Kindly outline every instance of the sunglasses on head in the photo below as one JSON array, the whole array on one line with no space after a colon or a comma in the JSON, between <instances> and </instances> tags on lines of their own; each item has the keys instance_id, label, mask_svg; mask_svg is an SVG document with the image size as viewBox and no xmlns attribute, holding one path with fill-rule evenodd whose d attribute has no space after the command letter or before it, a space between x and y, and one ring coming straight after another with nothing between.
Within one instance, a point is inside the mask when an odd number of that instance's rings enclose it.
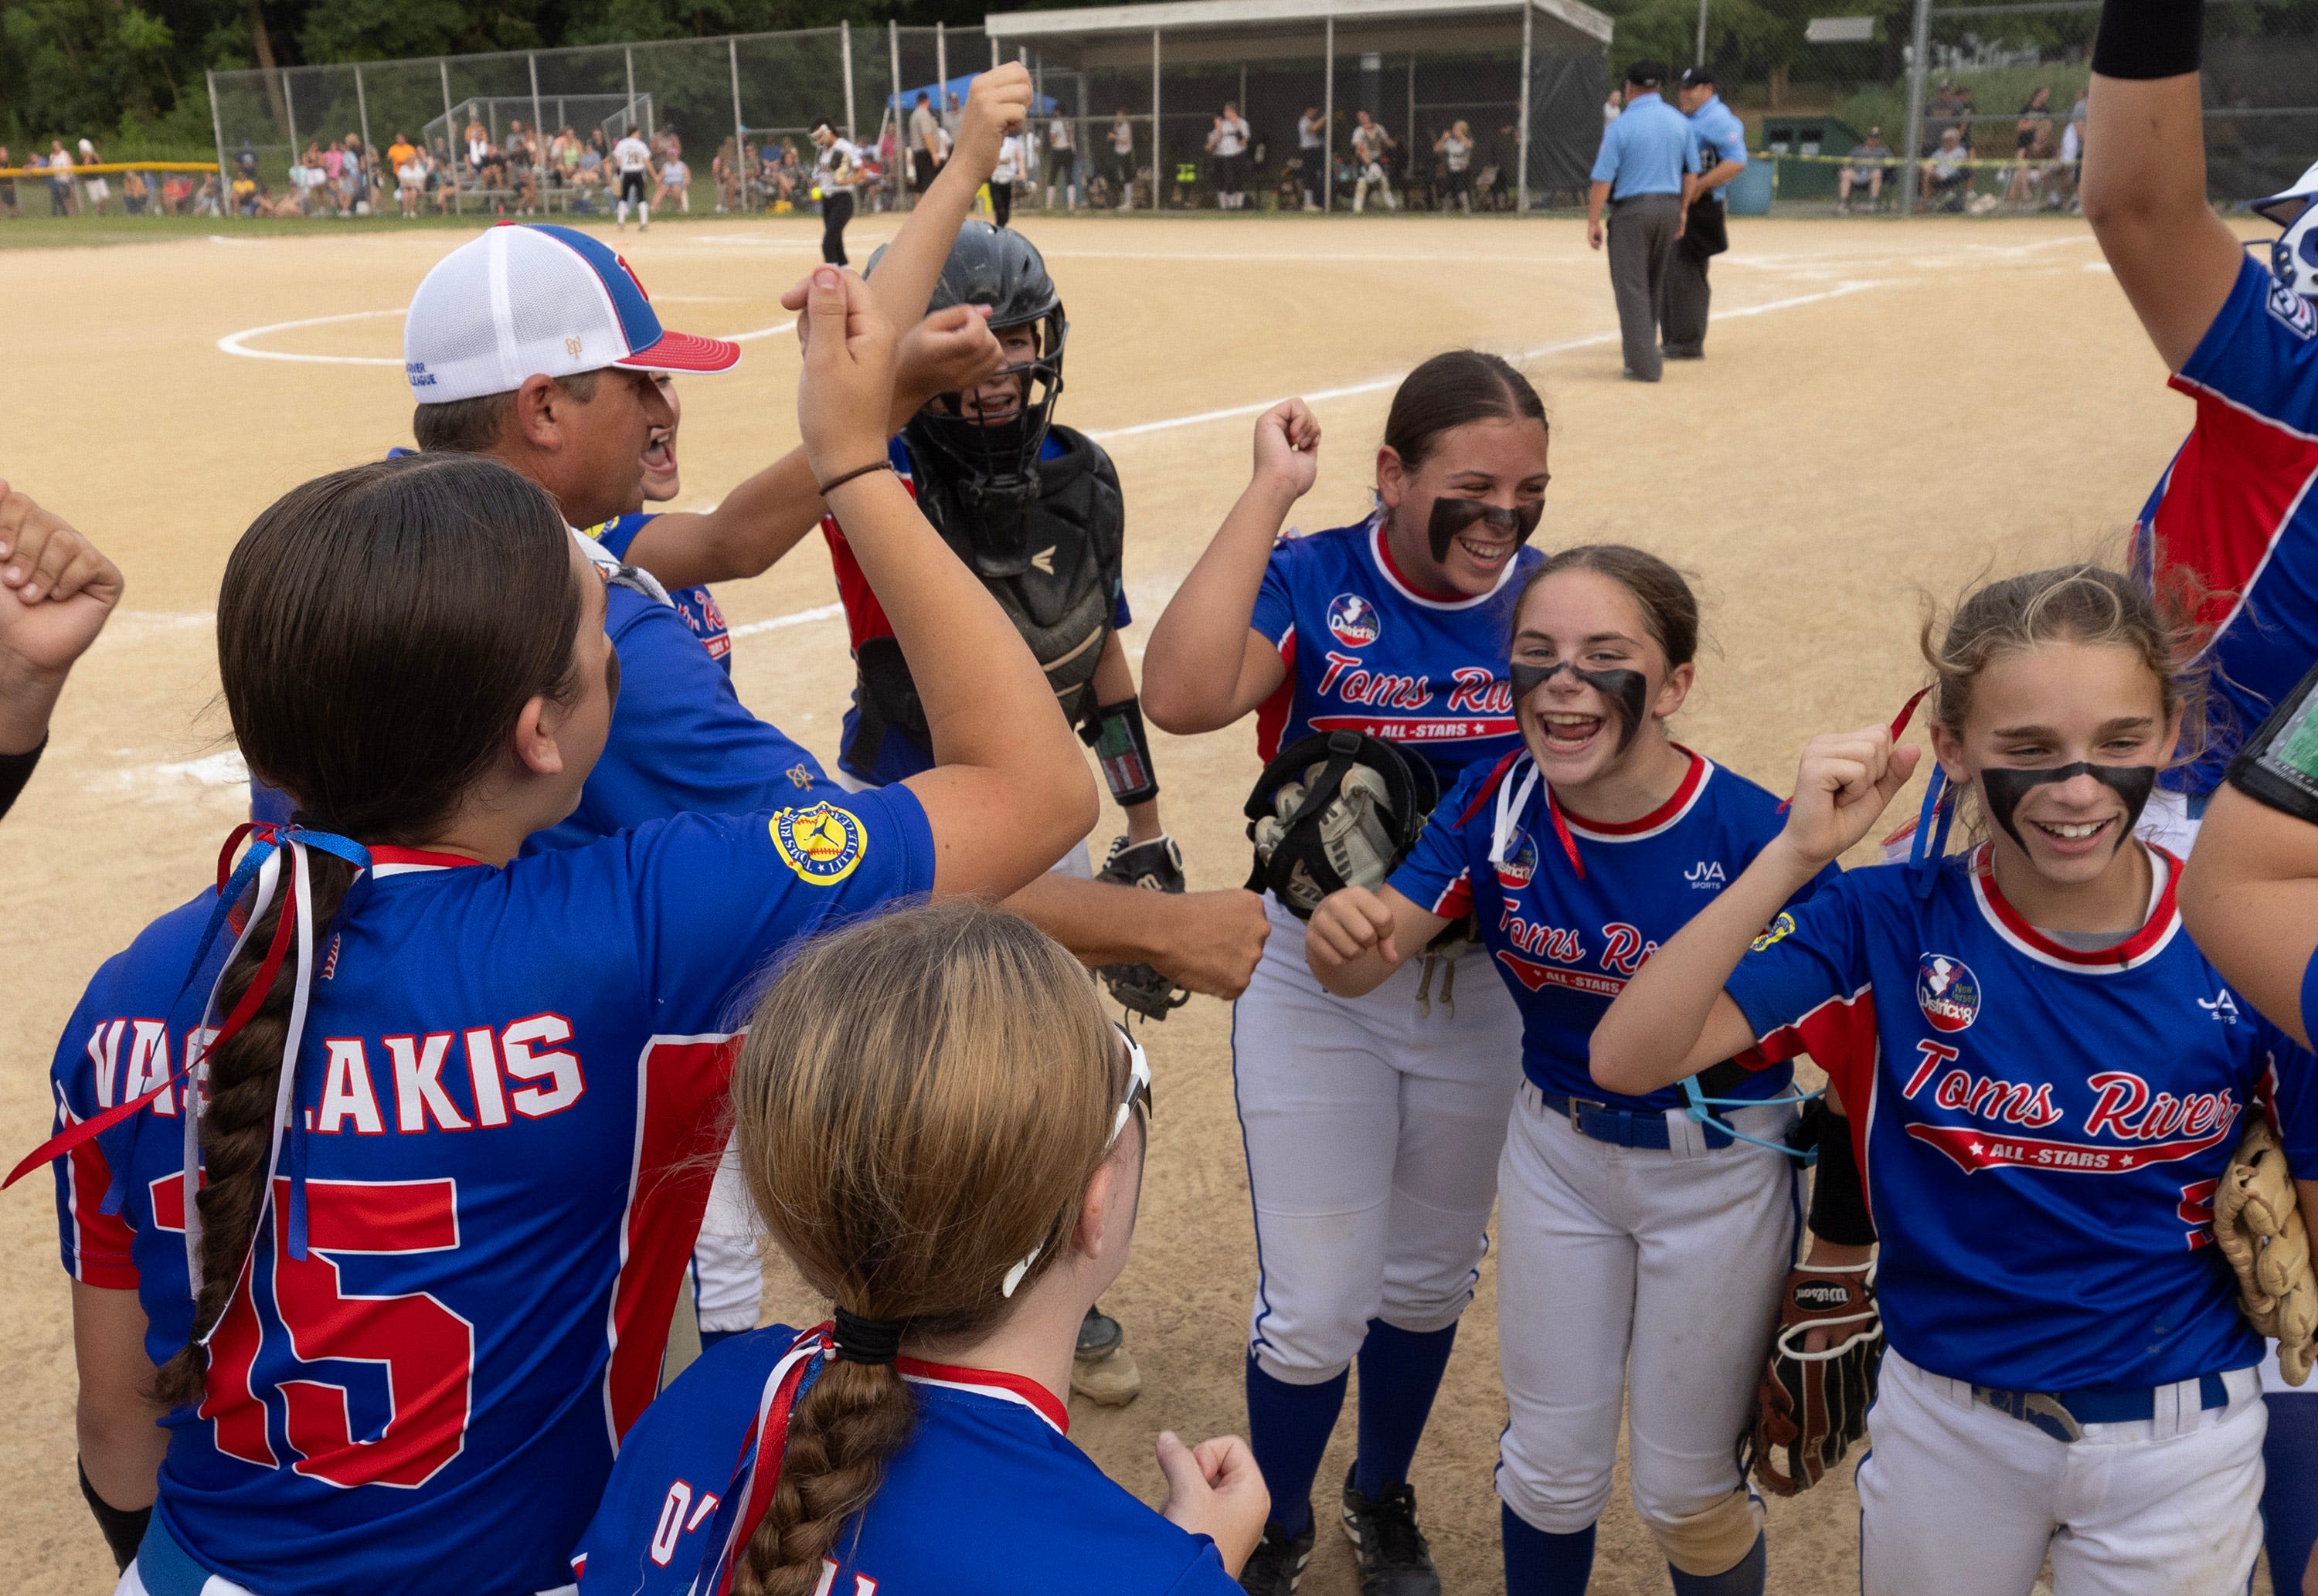
<instances>
[{"instance_id":1,"label":"sunglasses on head","mask_svg":"<svg viewBox=\"0 0 2318 1596\"><path fill-rule=\"evenodd\" d=\"M1139 1103L1148 1122L1153 1114L1152 1073L1143 1049L1123 1025L1111 1022L1126 1049L1128 1070L1128 1080L1126 1093L1117 1110L1104 1149L1105 1156L1114 1148ZM1002 1296L1010 1299L1049 1242L1045 1240L1009 1269L1001 1285Z\"/></svg>"}]
</instances>

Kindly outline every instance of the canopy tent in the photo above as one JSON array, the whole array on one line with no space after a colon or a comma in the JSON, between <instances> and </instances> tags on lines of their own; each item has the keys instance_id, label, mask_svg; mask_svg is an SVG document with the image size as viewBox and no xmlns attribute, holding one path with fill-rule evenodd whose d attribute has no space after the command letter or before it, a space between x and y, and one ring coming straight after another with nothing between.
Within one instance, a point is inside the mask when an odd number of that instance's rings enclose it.
<instances>
[{"instance_id":1,"label":"canopy tent","mask_svg":"<svg viewBox=\"0 0 2318 1596\"><path fill-rule=\"evenodd\" d=\"M1519 74L1503 108L1518 103L1517 206L1525 211L1541 163L1559 179L1590 161L1600 135L1599 114L1613 19L1581 0L1148 0L1142 4L992 13L984 22L994 54L1034 53L1038 68L1077 75L1083 112L1088 75L1101 73L1117 85L1128 72L1149 73L1153 206L1157 206L1163 134L1162 67L1217 72L1236 66L1244 85L1251 67L1286 71L1319 58L1312 97L1325 107L1330 165L1344 137L1337 123L1337 56L1358 56L1361 99L1372 100L1386 53L1406 58L1411 113L1415 113L1419 58L1440 68L1454 58L1510 76L1516 58Z\"/></svg>"}]
</instances>

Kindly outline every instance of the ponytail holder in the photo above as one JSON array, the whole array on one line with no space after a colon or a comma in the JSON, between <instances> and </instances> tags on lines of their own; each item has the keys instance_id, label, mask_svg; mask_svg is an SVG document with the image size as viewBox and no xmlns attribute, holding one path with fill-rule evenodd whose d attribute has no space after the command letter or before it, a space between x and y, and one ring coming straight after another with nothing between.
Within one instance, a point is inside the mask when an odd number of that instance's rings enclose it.
<instances>
[{"instance_id":1,"label":"ponytail holder","mask_svg":"<svg viewBox=\"0 0 2318 1596\"><path fill-rule=\"evenodd\" d=\"M856 1315L840 1305L834 1310L834 1354L840 1360L873 1367L893 1365L897 1359L904 1325L903 1321L870 1319Z\"/></svg>"}]
</instances>

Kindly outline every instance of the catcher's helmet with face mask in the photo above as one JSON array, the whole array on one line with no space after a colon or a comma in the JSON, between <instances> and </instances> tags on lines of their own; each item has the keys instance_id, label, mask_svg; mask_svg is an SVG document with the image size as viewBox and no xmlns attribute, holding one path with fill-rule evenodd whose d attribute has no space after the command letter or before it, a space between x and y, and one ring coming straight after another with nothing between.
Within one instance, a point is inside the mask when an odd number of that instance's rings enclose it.
<instances>
[{"instance_id":1,"label":"catcher's helmet with face mask","mask_svg":"<svg viewBox=\"0 0 2318 1596\"><path fill-rule=\"evenodd\" d=\"M962 506L970 517L975 566L986 577L1018 576L1029 567L1032 552L1027 511L1040 494L1039 462L1060 392L1067 323L1059 295L1037 248L1019 232L971 220L961 228L928 304L930 313L962 304L989 306L993 332L1032 327L1037 345L1031 358L994 373L1020 377L1020 399L1011 415L988 423L967 417L957 394L941 395L921 410L905 429L910 439L948 466ZM868 264L873 275L884 253L882 247Z\"/></svg>"},{"instance_id":2,"label":"catcher's helmet with face mask","mask_svg":"<svg viewBox=\"0 0 2318 1596\"><path fill-rule=\"evenodd\" d=\"M2314 164L2295 184L2279 192L2249 202L2249 208L2280 225L2286 231L2271 244L2271 271L2282 285L2308 299L2318 300L2318 164Z\"/></svg>"}]
</instances>

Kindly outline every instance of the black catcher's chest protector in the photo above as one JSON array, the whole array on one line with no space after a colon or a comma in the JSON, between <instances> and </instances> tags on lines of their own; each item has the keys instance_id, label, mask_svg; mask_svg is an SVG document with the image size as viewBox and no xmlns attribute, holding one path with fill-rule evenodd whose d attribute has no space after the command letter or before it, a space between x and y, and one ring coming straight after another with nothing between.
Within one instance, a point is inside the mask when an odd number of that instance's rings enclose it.
<instances>
[{"instance_id":1,"label":"black catcher's chest protector","mask_svg":"<svg viewBox=\"0 0 2318 1596\"><path fill-rule=\"evenodd\" d=\"M919 507L960 560L981 578L1042 666L1069 722L1074 728L1089 721L1096 708L1093 677L1113 628L1114 596L1123 566L1123 501L1113 464L1099 445L1072 429L1055 426L1050 433L1064 453L1038 463L1038 495L1026 504L974 503L945 471L941 456L912 436L915 423L904 429ZM886 727L900 727L923 746L930 739L923 709L895 639L870 639L858 651L858 733L847 750L848 763L864 772L874 766ZM993 576L991 565L1017 569Z\"/></svg>"}]
</instances>

